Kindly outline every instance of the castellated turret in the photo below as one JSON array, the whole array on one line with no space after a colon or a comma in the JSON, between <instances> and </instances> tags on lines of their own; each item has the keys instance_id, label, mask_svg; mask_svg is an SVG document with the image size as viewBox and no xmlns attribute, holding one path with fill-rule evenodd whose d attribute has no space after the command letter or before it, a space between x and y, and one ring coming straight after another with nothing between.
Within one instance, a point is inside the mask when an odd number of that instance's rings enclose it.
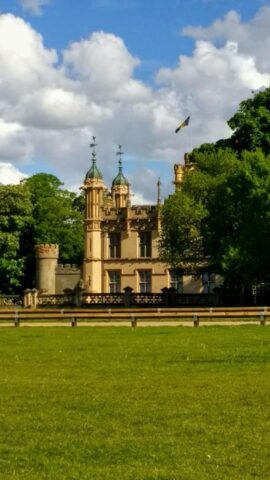
<instances>
[{"instance_id":1,"label":"castellated turret","mask_svg":"<svg viewBox=\"0 0 270 480\"><path fill-rule=\"evenodd\" d=\"M40 292L50 294L55 294L56 273L56 269L59 256L59 248L57 244L40 244L35 246L36 260L36 276L37 288Z\"/></svg>"},{"instance_id":2,"label":"castellated turret","mask_svg":"<svg viewBox=\"0 0 270 480\"><path fill-rule=\"evenodd\" d=\"M102 291L102 252L101 229L101 224L103 207L104 187L103 177L96 165L96 156L95 149L96 145L94 136L91 146L93 148L92 157L92 164L86 175L83 188L85 192L85 219L84 223L85 235L84 260L83 265L83 283L87 292L97 293Z\"/></svg>"}]
</instances>

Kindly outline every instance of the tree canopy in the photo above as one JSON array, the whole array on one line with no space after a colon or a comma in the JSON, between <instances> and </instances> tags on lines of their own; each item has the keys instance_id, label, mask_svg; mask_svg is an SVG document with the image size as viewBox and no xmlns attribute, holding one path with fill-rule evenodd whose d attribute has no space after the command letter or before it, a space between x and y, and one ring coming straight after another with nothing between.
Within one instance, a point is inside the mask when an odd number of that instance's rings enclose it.
<instances>
[{"instance_id":1,"label":"tree canopy","mask_svg":"<svg viewBox=\"0 0 270 480\"><path fill-rule=\"evenodd\" d=\"M31 202L33 207L33 240L34 244L45 243L55 243L59 244L60 250L60 261L65 262L78 263L82 260L83 246L83 216L82 203L78 202L79 195L62 188L62 184L58 178L50 174L40 173L32 176L23 181L30 193Z\"/></svg>"},{"instance_id":2,"label":"tree canopy","mask_svg":"<svg viewBox=\"0 0 270 480\"><path fill-rule=\"evenodd\" d=\"M22 181L20 185L0 186L0 277L1 291L5 293L11 293L34 286L35 272L35 257L34 246L39 243L59 243L60 257L61 262L80 263L82 259L84 238L83 231L83 200L81 196L62 188L62 182L56 177L49 174L39 173Z\"/></svg>"},{"instance_id":3,"label":"tree canopy","mask_svg":"<svg viewBox=\"0 0 270 480\"><path fill-rule=\"evenodd\" d=\"M165 202L162 214L163 233L161 240L161 257L172 265L184 266L190 269L200 265L203 258L213 272L222 274L227 285L246 286L270 281L270 250L269 246L270 222L270 88L241 103L239 111L229 122L230 126L236 129L230 139L212 144L205 144L192 152L191 158L196 167L185 174L181 190L170 196ZM221 148L221 146L229 145L230 148Z\"/></svg>"},{"instance_id":4,"label":"tree canopy","mask_svg":"<svg viewBox=\"0 0 270 480\"><path fill-rule=\"evenodd\" d=\"M29 189L24 185L10 185L6 186L0 185L0 293L13 293L20 289L24 274L26 262L26 257L23 246L23 239L28 233L31 228L32 222L32 207Z\"/></svg>"},{"instance_id":5,"label":"tree canopy","mask_svg":"<svg viewBox=\"0 0 270 480\"><path fill-rule=\"evenodd\" d=\"M240 103L238 111L227 122L232 131L232 135L228 138L219 140L215 143L209 143L203 144L193 150L190 155L192 159L198 152L205 153L205 154L220 149L230 149L240 155L242 151L255 151L260 148L266 155L270 154L270 87L268 87L249 98Z\"/></svg>"}]
</instances>

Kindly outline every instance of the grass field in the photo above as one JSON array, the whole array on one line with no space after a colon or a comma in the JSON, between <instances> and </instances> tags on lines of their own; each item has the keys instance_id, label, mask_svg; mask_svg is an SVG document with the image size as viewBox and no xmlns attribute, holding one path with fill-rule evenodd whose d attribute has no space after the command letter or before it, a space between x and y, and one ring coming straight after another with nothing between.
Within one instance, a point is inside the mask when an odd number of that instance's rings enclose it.
<instances>
[{"instance_id":1,"label":"grass field","mask_svg":"<svg viewBox=\"0 0 270 480\"><path fill-rule=\"evenodd\" d=\"M0 329L0 479L9 480L162 480L259 480L270 479L270 327L247 326L243 327L215 327L195 329L175 328L144 328L133 330L126 328L70 328Z\"/></svg>"}]
</instances>

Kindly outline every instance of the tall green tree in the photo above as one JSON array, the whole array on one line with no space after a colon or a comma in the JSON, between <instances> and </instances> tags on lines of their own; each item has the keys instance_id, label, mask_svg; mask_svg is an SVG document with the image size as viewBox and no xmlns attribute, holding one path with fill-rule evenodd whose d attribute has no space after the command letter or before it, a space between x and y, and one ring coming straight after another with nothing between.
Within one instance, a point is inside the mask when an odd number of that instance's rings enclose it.
<instances>
[{"instance_id":1,"label":"tall green tree","mask_svg":"<svg viewBox=\"0 0 270 480\"><path fill-rule=\"evenodd\" d=\"M83 203L80 196L63 188L63 185L59 179L51 174L40 173L32 176L23 181L25 187L29 190L33 211L33 217L31 237L29 243L29 252L27 262L27 272L25 282L29 286L35 274L35 269L34 246L41 243L56 243L59 245L60 257L60 262L79 263L82 261L84 236L83 231Z\"/></svg>"},{"instance_id":2,"label":"tall green tree","mask_svg":"<svg viewBox=\"0 0 270 480\"><path fill-rule=\"evenodd\" d=\"M208 150L207 154L197 150L193 155L193 159L196 163L196 167L185 176L182 191L173 195L166 200L163 210L163 231L161 245L163 258L173 264L187 261L186 250L195 264L200 256L204 257L212 270L223 275L227 284L231 286L236 285L245 287L251 284L269 281L270 259L269 237L270 233L270 158L259 151L253 152L244 152L239 156L229 150ZM196 243L190 242L190 231L196 232L196 238L200 239L200 253L199 257ZM187 203L193 206L188 215L184 215ZM175 236L169 237L167 233L173 225ZM184 240L179 244L177 237ZM190 245L187 251L186 243ZM202 213L198 218L198 211Z\"/></svg>"},{"instance_id":3,"label":"tall green tree","mask_svg":"<svg viewBox=\"0 0 270 480\"><path fill-rule=\"evenodd\" d=\"M79 195L62 188L63 185L59 179L52 174L39 173L28 178L23 182L29 188L33 210L33 240L35 244L40 243L58 243L60 248L60 258L63 262L67 261L72 262L80 262L83 249L83 215L81 203L78 200Z\"/></svg>"},{"instance_id":4,"label":"tall green tree","mask_svg":"<svg viewBox=\"0 0 270 480\"><path fill-rule=\"evenodd\" d=\"M26 242L32 225L32 205L29 191L26 185L10 185L6 186L0 185L0 293L14 293L21 291L21 287L25 271L25 267L27 259L27 255L24 242Z\"/></svg>"}]
</instances>

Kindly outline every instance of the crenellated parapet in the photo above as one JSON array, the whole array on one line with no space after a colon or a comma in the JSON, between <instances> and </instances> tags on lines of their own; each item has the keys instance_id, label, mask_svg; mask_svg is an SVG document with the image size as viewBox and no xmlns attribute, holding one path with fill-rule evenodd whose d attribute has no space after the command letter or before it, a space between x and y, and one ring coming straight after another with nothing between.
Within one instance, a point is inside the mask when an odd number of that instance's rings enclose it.
<instances>
[{"instance_id":1,"label":"crenellated parapet","mask_svg":"<svg viewBox=\"0 0 270 480\"><path fill-rule=\"evenodd\" d=\"M59 248L58 244L39 244L35 246L36 259L37 258L47 258L58 259L59 257Z\"/></svg>"}]
</instances>

